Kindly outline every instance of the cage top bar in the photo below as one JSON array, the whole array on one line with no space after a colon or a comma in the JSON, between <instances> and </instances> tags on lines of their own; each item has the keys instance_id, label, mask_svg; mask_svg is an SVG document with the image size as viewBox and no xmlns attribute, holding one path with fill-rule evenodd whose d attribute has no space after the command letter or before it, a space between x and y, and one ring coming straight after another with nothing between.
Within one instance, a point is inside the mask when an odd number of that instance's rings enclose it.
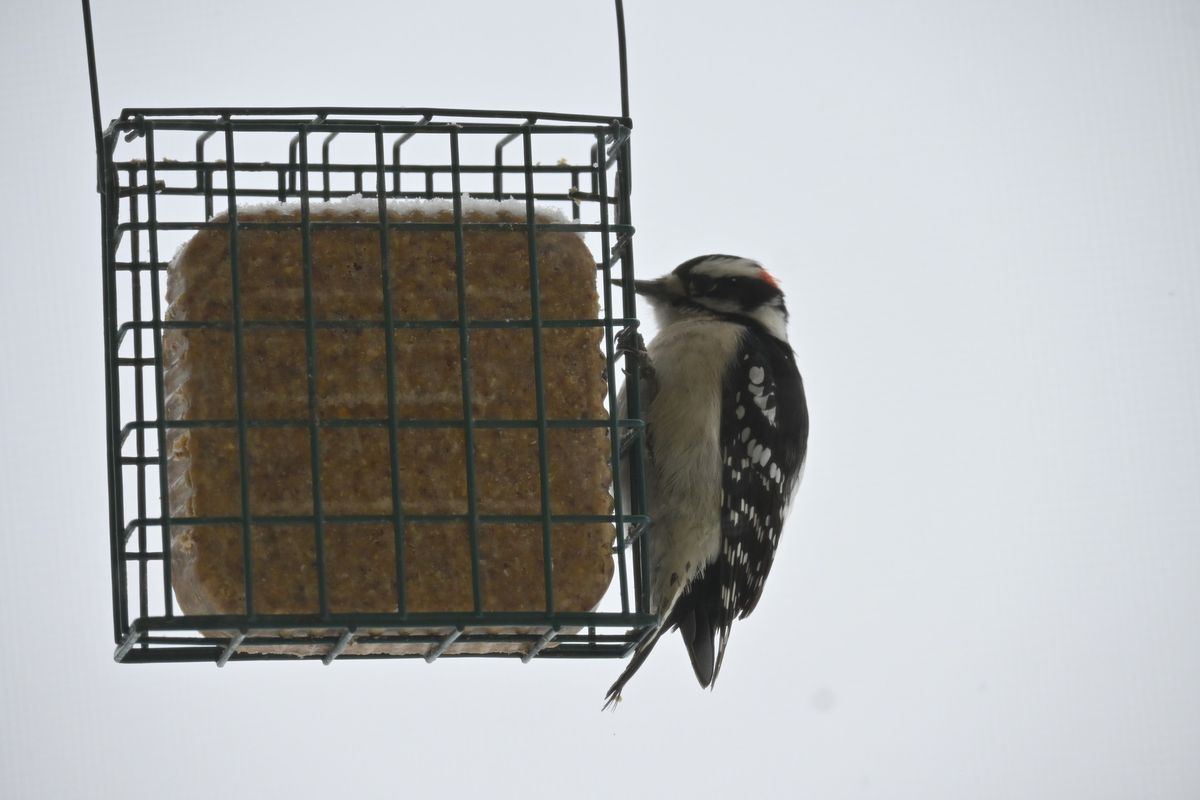
<instances>
[{"instance_id":1,"label":"cage top bar","mask_svg":"<svg viewBox=\"0 0 1200 800\"><path fill-rule=\"evenodd\" d=\"M575 115L546 112L483 111L458 109L415 109L315 107L279 108L145 108L125 109L121 116L126 119L141 116L193 116L198 115L227 116L242 116L265 112L273 114L292 113L319 116L331 114L351 115L394 114L434 114L441 116L519 117L533 119L609 122L611 117L592 115ZM98 79L90 0L82 0L82 7L88 64L93 122L98 156L101 152L104 134L101 119ZM621 118L627 125L630 116L629 104L627 54L624 19L623 0L614 0L617 30L621 108Z\"/></svg>"},{"instance_id":2,"label":"cage top bar","mask_svg":"<svg viewBox=\"0 0 1200 800\"><path fill-rule=\"evenodd\" d=\"M335 122L331 117L349 117L344 122L374 123L381 117L426 117L421 122L428 125L434 117L450 118L459 117L522 120L526 125L544 121L563 121L610 125L615 119L629 124L627 118L601 115L524 110L491 110L430 107L402 107L294 106L286 107L240 106L236 107L138 107L122 109L119 121L135 121L144 117L217 117L221 118L266 116L274 119L280 116L296 116L298 122L326 121Z\"/></svg>"}]
</instances>

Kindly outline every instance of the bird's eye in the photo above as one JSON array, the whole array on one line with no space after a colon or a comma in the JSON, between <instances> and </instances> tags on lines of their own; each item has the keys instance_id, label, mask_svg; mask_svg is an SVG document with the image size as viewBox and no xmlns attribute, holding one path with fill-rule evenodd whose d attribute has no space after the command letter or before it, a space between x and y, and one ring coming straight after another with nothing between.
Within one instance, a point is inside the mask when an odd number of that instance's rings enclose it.
<instances>
[{"instance_id":1,"label":"bird's eye","mask_svg":"<svg viewBox=\"0 0 1200 800\"><path fill-rule=\"evenodd\" d=\"M713 287L713 280L709 277L705 275L696 275L691 278L690 285L692 295L703 295L709 293Z\"/></svg>"}]
</instances>

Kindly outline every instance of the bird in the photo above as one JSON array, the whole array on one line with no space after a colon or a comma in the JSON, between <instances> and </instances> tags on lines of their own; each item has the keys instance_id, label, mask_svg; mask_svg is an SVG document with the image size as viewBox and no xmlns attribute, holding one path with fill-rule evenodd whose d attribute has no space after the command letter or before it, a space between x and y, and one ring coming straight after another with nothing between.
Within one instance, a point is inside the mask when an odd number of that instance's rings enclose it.
<instances>
[{"instance_id":1,"label":"bird","mask_svg":"<svg viewBox=\"0 0 1200 800\"><path fill-rule=\"evenodd\" d=\"M803 383L787 333L788 312L778 280L754 259L714 253L692 258L657 280L613 280L622 287L631 282L634 291L652 307L659 329L647 347L632 326L618 336L618 352L638 362L641 409L645 427L645 499L649 518L650 602L659 622L639 643L628 665L606 694L605 709L621 700L623 689L665 633L679 629L700 687L710 688L719 674L733 621L750 615L758 603L773 562L785 518L805 467L810 418ZM623 386L619 401L622 416L628 387Z\"/></svg>"}]
</instances>

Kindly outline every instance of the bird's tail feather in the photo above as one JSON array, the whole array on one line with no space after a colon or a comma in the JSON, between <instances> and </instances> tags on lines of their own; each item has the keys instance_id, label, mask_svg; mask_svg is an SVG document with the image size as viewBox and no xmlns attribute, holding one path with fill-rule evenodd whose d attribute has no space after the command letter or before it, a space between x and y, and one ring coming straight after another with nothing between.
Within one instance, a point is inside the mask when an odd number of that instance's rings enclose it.
<instances>
[{"instance_id":1,"label":"bird's tail feather","mask_svg":"<svg viewBox=\"0 0 1200 800\"><path fill-rule=\"evenodd\" d=\"M677 623L682 635L697 679L702 688L708 688L715 678L714 661L714 632L711 619L704 607L697 606L687 610L680 617ZM719 669L718 661L715 669Z\"/></svg>"},{"instance_id":2,"label":"bird's tail feather","mask_svg":"<svg viewBox=\"0 0 1200 800\"><path fill-rule=\"evenodd\" d=\"M606 701L602 710L607 710L611 705L615 710L615 706L621 699L621 693L625 685L633 676L642 665L660 639L671 627L664 624L659 626L650 638L646 639L637 647L629 664L610 688L606 695Z\"/></svg>"},{"instance_id":3,"label":"bird's tail feather","mask_svg":"<svg viewBox=\"0 0 1200 800\"><path fill-rule=\"evenodd\" d=\"M712 680L713 685L715 686L715 680L721 669L730 632L731 626L728 621L723 620L718 624L719 644Z\"/></svg>"}]
</instances>

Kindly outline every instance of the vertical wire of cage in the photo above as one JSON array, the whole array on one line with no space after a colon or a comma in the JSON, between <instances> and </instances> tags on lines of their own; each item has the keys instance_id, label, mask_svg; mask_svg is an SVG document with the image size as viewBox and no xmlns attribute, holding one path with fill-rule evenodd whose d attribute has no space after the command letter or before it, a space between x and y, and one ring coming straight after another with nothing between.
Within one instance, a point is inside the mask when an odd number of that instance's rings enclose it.
<instances>
[{"instance_id":1,"label":"vertical wire of cage","mask_svg":"<svg viewBox=\"0 0 1200 800\"><path fill-rule=\"evenodd\" d=\"M628 653L656 621L648 602L648 530L643 483L644 455L636 361L618 353L616 335L638 325L634 303L628 95L622 3L616 0L622 110L613 116L436 108L293 107L129 108L102 128L90 3L82 0L101 196L106 414L115 659L123 663L298 658L349 658L480 655L516 657L619 657ZM181 606L174 548L182 531L229 531L241 565L236 609L189 614ZM402 412L397 336L442 334L457 345L458 415L433 419ZM549 414L545 351L559 331L599 331L604 383L603 416L587 418ZM193 419L169 408L168 350L203 336L226 337L231 345L232 375L226 413ZM386 403L373 415L352 417L327 412L321 375L334 370L320 344L334 334L382 339ZM402 439L429 429L461 436L466 506L453 513L420 513L406 506L405 478L421 465L407 463ZM190 239L212 231L226 243L228 318L184 319L172 315L167 285L172 264ZM461 525L469 552L469 603L445 610L413 608L411 590L428 563L408 563L417 530L441 524ZM530 337L534 415L478 415L474 382L483 366L471 358L488 334ZM512 318L474 318L469 252L487 235L522 237L528 286L527 313ZM231 508L219 513L180 513L172 504L180 440L200 434L225 437L237 477ZM540 547L529 557L542 574L538 607L496 608L483 601L485 533L526 525L540 530ZM612 498L605 513L562 513L552 491L554 438L579 430L602 435ZM391 260L398 243L420 233L453 241L453 314L420 318L402 312L407 285ZM481 509L479 487L505 478L478 465L478 437L523 433L536 443L536 508L518 514ZM379 315L356 317L326 313L323 235L342 230L371 238L374 263L353 265L377 278ZM324 463L331 437L345 433L377 436L387 457L375 476L386 484L387 508L328 508L325 488L340 477ZM554 567L568 555L555 531L588 524L608 529L612 583L596 607L563 610ZM564 234L583 238L598 290L598 315L568 318L543 315L544 246ZM274 431L307 439L305 513L256 510L253 476L264 460L253 440ZM392 597L368 610L340 607L333 559L343 557L332 531L382 532ZM257 335L292 336L303 343L294 366L302 375L304 412L265 417L257 412L250 345ZM249 255L256 236L277 235L299 241L296 314L256 314L248 307L257 256ZM261 571L270 561L261 531L300 527L311 540L312 557L303 563L307 607L263 610ZM415 202L440 204L442 217L395 215ZM327 217L323 209L340 202L354 206L354 218ZM291 218L272 218L262 205L291 203ZM482 200L500 205L496 220L473 215ZM617 389L624 372L629 390L621 410Z\"/></svg>"}]
</instances>

